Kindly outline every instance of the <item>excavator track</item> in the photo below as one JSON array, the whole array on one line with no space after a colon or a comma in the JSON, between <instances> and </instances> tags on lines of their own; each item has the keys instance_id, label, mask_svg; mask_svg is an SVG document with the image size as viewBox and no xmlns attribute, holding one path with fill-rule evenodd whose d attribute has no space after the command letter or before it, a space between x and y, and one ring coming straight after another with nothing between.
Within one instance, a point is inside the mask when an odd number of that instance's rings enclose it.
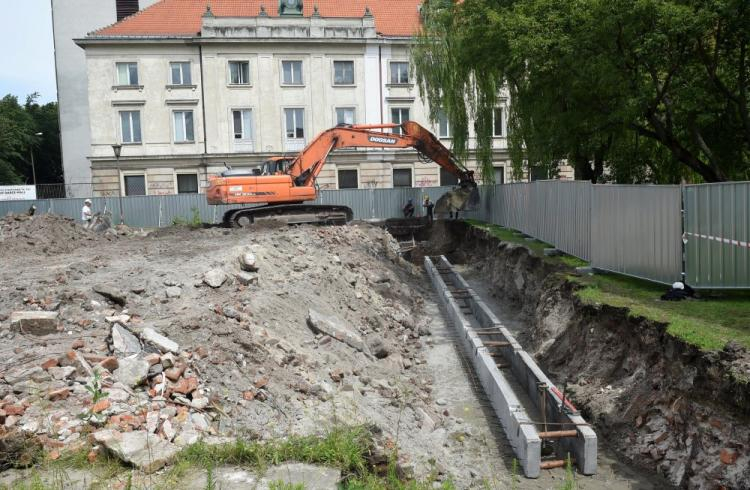
<instances>
[{"instance_id":1,"label":"excavator track","mask_svg":"<svg viewBox=\"0 0 750 490\"><path fill-rule=\"evenodd\" d=\"M232 209L224 214L223 222L226 226L237 227L248 227L256 223L267 221L281 222L289 225L304 224L333 225L344 225L353 219L353 212L349 207L334 205L290 204L282 204L280 205L267 205L248 208Z\"/></svg>"}]
</instances>

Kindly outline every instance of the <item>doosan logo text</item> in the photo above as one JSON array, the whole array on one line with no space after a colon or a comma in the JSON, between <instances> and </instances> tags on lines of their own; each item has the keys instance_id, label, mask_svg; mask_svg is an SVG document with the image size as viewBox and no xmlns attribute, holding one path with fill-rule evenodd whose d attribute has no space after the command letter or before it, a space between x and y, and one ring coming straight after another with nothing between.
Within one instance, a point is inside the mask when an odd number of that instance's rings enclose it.
<instances>
[{"instance_id":1,"label":"doosan logo text","mask_svg":"<svg viewBox=\"0 0 750 490\"><path fill-rule=\"evenodd\" d=\"M370 142L379 143L389 144L393 144L397 143L395 138L391 138L376 136L370 136L369 139Z\"/></svg>"}]
</instances>

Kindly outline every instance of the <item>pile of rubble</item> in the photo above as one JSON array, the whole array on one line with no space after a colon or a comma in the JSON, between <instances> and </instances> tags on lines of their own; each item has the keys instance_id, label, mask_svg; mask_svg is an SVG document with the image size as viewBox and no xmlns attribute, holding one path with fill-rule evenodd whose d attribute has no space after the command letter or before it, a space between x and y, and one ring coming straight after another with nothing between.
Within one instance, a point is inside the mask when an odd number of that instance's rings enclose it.
<instances>
[{"instance_id":1,"label":"pile of rubble","mask_svg":"<svg viewBox=\"0 0 750 490\"><path fill-rule=\"evenodd\" d=\"M88 230L71 218L53 214L39 214L32 216L25 214L15 214L11 213L0 219L0 249L10 252L16 253L33 250L45 254L57 254L71 251L87 242L105 239L105 235L100 235ZM106 235L110 240L113 235Z\"/></svg>"},{"instance_id":2,"label":"pile of rubble","mask_svg":"<svg viewBox=\"0 0 750 490\"><path fill-rule=\"evenodd\" d=\"M178 344L129 316L126 309L117 314L105 317L111 326L108 344L90 345L81 340L73 341L64 355L49 357L36 365L19 367L2 374L5 386L0 386L3 396L0 402L0 421L7 432L15 429L32 434L42 434L41 443L51 449L66 447L70 449L86 441L85 436L91 432L92 440L148 473L164 466L182 447L217 433L211 424L216 415L213 402L193 366L194 361L208 355L202 348L192 352L181 350ZM11 329L26 335L46 335L57 331L61 325L56 312L38 311L21 311L10 314ZM96 445L89 457L93 460L98 449ZM101 293L112 294L105 287Z\"/></svg>"}]
</instances>

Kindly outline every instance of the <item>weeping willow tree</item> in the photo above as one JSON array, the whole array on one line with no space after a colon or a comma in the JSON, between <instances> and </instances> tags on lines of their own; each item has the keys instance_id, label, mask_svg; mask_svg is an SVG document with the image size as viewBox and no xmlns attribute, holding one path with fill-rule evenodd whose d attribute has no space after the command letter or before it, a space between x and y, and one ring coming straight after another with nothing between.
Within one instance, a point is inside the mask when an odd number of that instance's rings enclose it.
<instances>
[{"instance_id":1,"label":"weeping willow tree","mask_svg":"<svg viewBox=\"0 0 750 490\"><path fill-rule=\"evenodd\" d=\"M477 137L476 157L483 181L493 181L492 152L493 114L501 90L508 90L510 105L507 119L509 152L515 179L534 168L549 176L563 159L575 168L576 178L596 181L643 182L715 181L750 178L750 48L750 4L745 0L580 0L570 1L548 0L427 0L422 9L423 25L412 52L420 93L428 101L433 121L442 109L452 130L454 152L464 161L469 158L469 135L473 132Z\"/></svg>"}]
</instances>

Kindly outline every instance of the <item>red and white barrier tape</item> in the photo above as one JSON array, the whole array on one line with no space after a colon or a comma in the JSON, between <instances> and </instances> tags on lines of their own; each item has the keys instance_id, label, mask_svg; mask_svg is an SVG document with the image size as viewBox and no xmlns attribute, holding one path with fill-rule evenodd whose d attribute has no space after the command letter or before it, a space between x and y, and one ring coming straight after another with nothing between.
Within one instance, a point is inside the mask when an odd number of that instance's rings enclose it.
<instances>
[{"instance_id":1,"label":"red and white barrier tape","mask_svg":"<svg viewBox=\"0 0 750 490\"><path fill-rule=\"evenodd\" d=\"M729 244L746 248L750 248L750 243L748 242L741 241L720 237L708 235L686 232L685 235L715 241L722 243Z\"/></svg>"}]
</instances>

